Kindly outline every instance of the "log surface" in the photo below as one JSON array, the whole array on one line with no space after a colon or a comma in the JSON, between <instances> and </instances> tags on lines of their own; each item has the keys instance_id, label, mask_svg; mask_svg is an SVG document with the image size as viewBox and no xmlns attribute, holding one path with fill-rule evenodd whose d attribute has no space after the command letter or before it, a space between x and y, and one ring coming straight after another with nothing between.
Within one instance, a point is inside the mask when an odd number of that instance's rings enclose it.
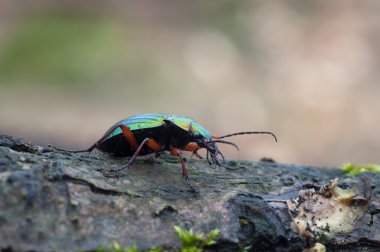
<instances>
[{"instance_id":1,"label":"log surface","mask_svg":"<svg viewBox=\"0 0 380 252\"><path fill-rule=\"evenodd\" d=\"M371 194L368 210L356 224L354 229L351 233L338 234L325 245L329 248L344 250L379 251L380 244L380 175L371 173L349 178L338 168L322 168L282 164L271 162L237 161L228 161L229 166L244 166L245 169L234 171L216 168L208 164L205 160L187 159L186 163L192 184L199 192L193 193L183 180L179 160L168 155L164 155L156 159L151 157L137 161L130 169L120 172L122 176L113 178L104 175L108 170L114 169L127 162L127 158L112 158L99 152L75 154L33 145L21 139L17 139L7 136L0 136L0 251L92 251L102 246L112 245L115 240L122 246L136 245L142 250L155 246L162 246L169 249L180 248L180 242L173 229L173 224L186 228L193 228L195 232L207 233L216 228L221 230L216 243L210 251L235 251L239 248L252 245L254 251L300 251L308 246L308 240L300 235L295 229L285 201L296 198L302 188L324 184L335 178L339 178L347 184L365 179L369 181L371 188Z\"/></svg>"}]
</instances>

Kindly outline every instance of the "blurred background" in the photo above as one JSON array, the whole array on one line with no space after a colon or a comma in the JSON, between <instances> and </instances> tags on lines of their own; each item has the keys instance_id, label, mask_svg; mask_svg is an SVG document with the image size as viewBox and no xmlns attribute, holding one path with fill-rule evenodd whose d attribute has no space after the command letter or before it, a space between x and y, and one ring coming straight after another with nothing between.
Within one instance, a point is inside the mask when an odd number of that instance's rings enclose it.
<instances>
[{"instance_id":1,"label":"blurred background","mask_svg":"<svg viewBox=\"0 0 380 252\"><path fill-rule=\"evenodd\" d=\"M227 146L223 150L228 158L256 160L268 156L279 162L333 166L349 161L361 163L379 162L380 136L379 125L380 95L380 1L332 1L328 0L308 1L200 1L148 1L144 0L126 1L76 1L72 0L54 1L24 1L2 0L0 4L0 133L23 137L37 144L49 144L70 148L85 148L92 144L114 123L128 116L144 113L167 113L192 117L216 135L248 130L269 130L275 132L280 142L276 143L267 135L239 136L233 139L241 148L239 153Z\"/></svg>"}]
</instances>

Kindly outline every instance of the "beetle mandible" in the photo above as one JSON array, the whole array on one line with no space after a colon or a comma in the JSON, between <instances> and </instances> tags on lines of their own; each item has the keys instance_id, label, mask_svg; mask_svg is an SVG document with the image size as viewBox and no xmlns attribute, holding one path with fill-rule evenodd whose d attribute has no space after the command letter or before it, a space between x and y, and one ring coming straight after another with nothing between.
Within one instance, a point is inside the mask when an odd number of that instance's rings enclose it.
<instances>
[{"instance_id":1,"label":"beetle mandible","mask_svg":"<svg viewBox=\"0 0 380 252\"><path fill-rule=\"evenodd\" d=\"M250 134L271 134L277 142L277 138L272 132L266 131L253 131L239 132L221 136L212 136L208 130L194 120L188 117L164 114L143 114L129 117L115 124L97 141L90 147L84 150L75 150L69 152L90 152L96 149L120 157L131 157L125 165L110 171L113 172L118 172L131 166L138 156L146 155L154 153L158 155L164 151L170 151L173 156L178 156L182 166L183 177L191 189L195 190L190 183L186 167L183 158L182 151L189 151L199 157L197 151L204 148L207 152L206 157L209 163L228 169L238 169L240 168L229 167L220 161L219 156L224 160L224 156L218 148L217 144L228 144L233 146L238 149L237 145L231 142L222 140L221 139L237 135ZM67 151L69 150L53 147L59 150Z\"/></svg>"}]
</instances>

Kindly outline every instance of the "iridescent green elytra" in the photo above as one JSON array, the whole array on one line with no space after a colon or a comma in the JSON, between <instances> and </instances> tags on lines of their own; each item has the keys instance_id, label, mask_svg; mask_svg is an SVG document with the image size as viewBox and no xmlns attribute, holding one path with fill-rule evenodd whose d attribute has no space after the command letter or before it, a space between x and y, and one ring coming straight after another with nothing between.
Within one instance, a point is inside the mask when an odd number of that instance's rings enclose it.
<instances>
[{"instance_id":1,"label":"iridescent green elytra","mask_svg":"<svg viewBox=\"0 0 380 252\"><path fill-rule=\"evenodd\" d=\"M177 126L188 132L189 132L191 124L192 131L193 130L200 133L205 139L211 140L211 135L208 130L198 123L192 119L188 117L172 115L164 114L143 114L129 117L117 123L116 125L123 124L127 126L131 131L147 129L152 128L159 127L165 124L165 120L171 122ZM115 130L113 125L105 134L110 134L104 141L118 135L122 134L122 130L118 127Z\"/></svg>"}]
</instances>

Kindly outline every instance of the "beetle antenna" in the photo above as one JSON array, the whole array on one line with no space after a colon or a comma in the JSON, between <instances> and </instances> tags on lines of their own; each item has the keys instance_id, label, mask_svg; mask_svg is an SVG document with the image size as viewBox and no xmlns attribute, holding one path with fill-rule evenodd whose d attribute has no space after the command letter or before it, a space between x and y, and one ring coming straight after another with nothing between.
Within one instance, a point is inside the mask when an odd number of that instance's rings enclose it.
<instances>
[{"instance_id":1,"label":"beetle antenna","mask_svg":"<svg viewBox=\"0 0 380 252\"><path fill-rule=\"evenodd\" d=\"M239 152L239 148L238 145L235 144L235 143L227 141L221 140L210 140L212 141L208 141L212 143L217 143L228 144L234 146Z\"/></svg>"},{"instance_id":2,"label":"beetle antenna","mask_svg":"<svg viewBox=\"0 0 380 252\"><path fill-rule=\"evenodd\" d=\"M226 135L218 137L215 137L216 140L219 140L220 139L229 137L238 135L253 134L267 134L272 135L276 142L277 142L277 138L274 133L267 131L249 131L245 132L239 132Z\"/></svg>"}]
</instances>

